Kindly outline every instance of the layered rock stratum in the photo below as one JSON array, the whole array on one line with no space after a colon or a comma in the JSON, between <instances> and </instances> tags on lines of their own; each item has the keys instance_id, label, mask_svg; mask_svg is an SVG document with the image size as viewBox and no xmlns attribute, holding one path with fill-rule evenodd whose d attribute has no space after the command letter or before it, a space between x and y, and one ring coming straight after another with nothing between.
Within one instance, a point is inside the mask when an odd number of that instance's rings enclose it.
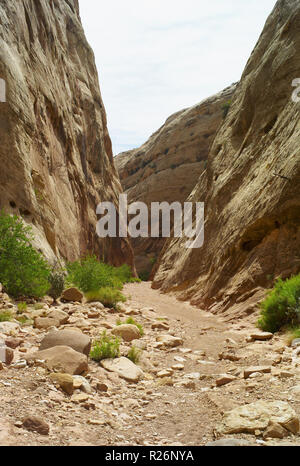
<instances>
[{"instance_id":1,"label":"layered rock stratum","mask_svg":"<svg viewBox=\"0 0 300 466\"><path fill-rule=\"evenodd\" d=\"M127 240L108 240L100 242L96 235L96 206L100 200L116 202L121 186L113 163L111 142L107 128L106 115L101 96L93 53L85 37L80 18L78 0L21 0L14 2L0 1L0 77L6 81L6 103L0 103L0 158L1 162L0 179L0 206L9 212L21 215L26 223L32 225L36 244L49 259L61 258L71 260L92 251L116 264L124 262L133 263L132 251Z\"/></svg>"},{"instance_id":2,"label":"layered rock stratum","mask_svg":"<svg viewBox=\"0 0 300 466\"><path fill-rule=\"evenodd\" d=\"M221 92L191 107L178 112L169 117L161 128L157 131L139 148L122 153L115 157L115 163L118 170L123 188L128 197L128 202L142 201L147 204L149 211L151 202L184 202L195 186L201 174L206 168L208 153L217 131L222 123L226 107L231 101L236 85L235 83ZM165 242L165 238L153 239L137 238L132 240L136 261L137 271L149 273Z\"/></svg>"},{"instance_id":3,"label":"layered rock stratum","mask_svg":"<svg viewBox=\"0 0 300 466\"><path fill-rule=\"evenodd\" d=\"M293 92L292 81L300 76L299 54L300 48L300 3L296 0L280 0L276 4L252 53L235 92L230 110L215 139L208 157L207 169L202 173L189 200L205 202L205 240L203 248L190 250L184 248L183 239L172 239L166 243L160 258L153 286L166 291L175 290L181 299L189 299L198 306L212 311L228 313L233 317L253 311L247 300L258 298L262 290L273 285L274 279L280 276L285 278L300 271L300 154L299 146L300 128L300 104L293 101L291 97Z\"/></svg>"}]
</instances>

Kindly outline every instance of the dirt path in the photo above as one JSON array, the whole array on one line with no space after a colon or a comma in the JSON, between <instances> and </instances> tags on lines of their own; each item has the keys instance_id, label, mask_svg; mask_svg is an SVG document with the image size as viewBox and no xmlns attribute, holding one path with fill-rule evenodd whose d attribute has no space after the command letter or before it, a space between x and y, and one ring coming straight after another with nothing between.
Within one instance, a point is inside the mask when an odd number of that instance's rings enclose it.
<instances>
[{"instance_id":1,"label":"dirt path","mask_svg":"<svg viewBox=\"0 0 300 466\"><path fill-rule=\"evenodd\" d=\"M150 283L128 284L123 291L129 299L117 312L92 304L62 304L57 307L70 315L68 321L57 330L77 328L93 339L98 337L104 330L109 331L114 328L118 319L124 321L130 316L143 326L144 335L133 343L143 350L139 365L145 374L138 383L129 383L115 373L103 369L99 364L89 359L89 372L85 376L91 391L85 395L81 388L75 390L73 396L67 395L49 378L49 372L42 364L17 368L12 365L0 370L0 395L1 403L0 426L0 445L202 445L215 440L216 429L222 419L224 412L258 400L271 401L288 401L300 417L300 395L291 394L292 387L300 384L299 371L291 358L292 350L287 348L283 337L276 336L271 341L251 341L247 338L256 329L247 322L227 323L221 318L199 310L187 303L179 302L173 297L151 289ZM14 362L24 358L24 354L36 351L48 330L38 329L30 326L17 329L12 336L22 340L21 346L14 349ZM255 445L266 444L299 444L299 437L294 436L281 440L264 440L260 431L255 434L235 434L235 438L246 440ZM22 429L22 419L34 415L47 422L50 428L48 437ZM269 366L269 373L256 374L254 378L244 379L244 368L260 365ZM222 374L232 375L232 382L219 387L215 384ZM176 346L163 346L158 340L172 336L177 338ZM47 313L53 310L44 303L44 309L37 311L28 309L27 314ZM126 356L132 344L123 342L121 346L121 355ZM84 398L78 402L78 395Z\"/></svg>"}]
</instances>

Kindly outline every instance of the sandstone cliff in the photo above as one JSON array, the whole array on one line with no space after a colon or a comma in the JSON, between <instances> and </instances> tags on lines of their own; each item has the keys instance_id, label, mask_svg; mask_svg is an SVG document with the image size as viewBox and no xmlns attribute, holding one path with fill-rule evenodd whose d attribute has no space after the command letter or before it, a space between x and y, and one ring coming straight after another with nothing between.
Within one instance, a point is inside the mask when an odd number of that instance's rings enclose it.
<instances>
[{"instance_id":1,"label":"sandstone cliff","mask_svg":"<svg viewBox=\"0 0 300 466\"><path fill-rule=\"evenodd\" d=\"M7 103L0 103L0 207L22 216L27 223L33 226L37 245L50 260L59 257L71 260L89 251L95 251L115 263L133 262L131 247L126 241L113 240L100 242L96 236L96 206L99 201L116 200L121 187L113 162L111 144L107 128L105 111L101 97L93 53L86 40L80 20L78 0L20 0L16 2L0 0L0 77L7 83Z\"/></svg>"},{"instance_id":2,"label":"sandstone cliff","mask_svg":"<svg viewBox=\"0 0 300 466\"><path fill-rule=\"evenodd\" d=\"M123 188L128 195L128 202L143 201L150 207L151 202L184 202L193 189L198 180L200 175L206 168L208 152L216 133L223 119L224 111L223 106L230 102L236 85L232 86L192 107L180 111L169 117L165 123L158 131L154 133L144 145L137 149L122 153L115 157L115 163L118 170ZM165 238L145 239L138 238L132 240L138 272L150 272L153 262L158 256L165 242Z\"/></svg>"},{"instance_id":3,"label":"sandstone cliff","mask_svg":"<svg viewBox=\"0 0 300 466\"><path fill-rule=\"evenodd\" d=\"M299 145L300 131L300 105L292 101L292 81L300 76L299 54L300 50L300 4L298 0L279 0L268 19L262 34L248 62L234 96L230 111L213 144L208 159L207 170L203 172L190 198L193 201L204 201L206 206L205 239L204 247L197 250L184 249L182 240L169 240L161 255L153 286L165 290L175 290L182 299L189 299L200 307L216 312L222 310L233 317L253 312L253 306L249 306L249 299L255 303L264 288L272 286L274 279L279 276L287 277L300 271L300 153Z\"/></svg>"}]
</instances>

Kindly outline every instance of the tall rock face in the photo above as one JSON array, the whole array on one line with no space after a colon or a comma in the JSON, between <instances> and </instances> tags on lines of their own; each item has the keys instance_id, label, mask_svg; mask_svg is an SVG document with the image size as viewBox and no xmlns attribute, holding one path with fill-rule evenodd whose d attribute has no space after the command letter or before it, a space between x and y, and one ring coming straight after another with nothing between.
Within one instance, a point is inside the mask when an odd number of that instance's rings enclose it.
<instances>
[{"instance_id":1,"label":"tall rock face","mask_svg":"<svg viewBox=\"0 0 300 466\"><path fill-rule=\"evenodd\" d=\"M78 0L0 0L0 77L6 81L6 103L0 103L0 207L22 216L27 223L32 225L36 239L36 244L52 261L56 257L72 260L91 250L117 264L125 262L133 264L132 251L128 242L116 240L99 241L96 236L96 207L99 201L116 201L122 189L113 162L111 143L107 128L106 115L100 92L93 52L88 44L80 21Z\"/></svg>"},{"instance_id":2,"label":"tall rock face","mask_svg":"<svg viewBox=\"0 0 300 466\"><path fill-rule=\"evenodd\" d=\"M118 170L123 188L128 197L128 202L142 201L148 205L149 211L151 202L184 202L195 186L201 174L206 168L208 153L217 131L223 121L224 110L231 100L236 85L232 85L218 94L211 97L192 107L180 111L169 117L165 123L158 131L154 133L144 145L137 149L122 153L115 157L115 163ZM132 240L135 256L137 271L149 273L165 242L164 238L137 238Z\"/></svg>"},{"instance_id":3,"label":"tall rock face","mask_svg":"<svg viewBox=\"0 0 300 466\"><path fill-rule=\"evenodd\" d=\"M189 200L205 202L205 241L202 249L186 250L181 239L168 241L161 255L153 286L165 290L175 290L182 299L189 299L198 306L216 312L223 312L234 317L252 312L248 299L258 298L261 290L272 286L275 278L280 276L285 278L300 271L300 105L291 99L293 90L292 81L300 76L300 4L298 0L279 0L276 5L248 62L234 96L230 110L223 125L217 135L209 154L207 169L201 176Z\"/></svg>"}]
</instances>

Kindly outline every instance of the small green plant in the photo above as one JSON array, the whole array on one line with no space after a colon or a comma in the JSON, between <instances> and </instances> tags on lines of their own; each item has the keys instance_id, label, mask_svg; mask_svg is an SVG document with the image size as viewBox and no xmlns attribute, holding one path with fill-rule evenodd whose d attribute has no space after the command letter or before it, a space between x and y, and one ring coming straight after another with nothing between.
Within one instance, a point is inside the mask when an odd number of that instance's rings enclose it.
<instances>
[{"instance_id":1,"label":"small green plant","mask_svg":"<svg viewBox=\"0 0 300 466\"><path fill-rule=\"evenodd\" d=\"M43 256L33 248L32 243L33 237L31 228L24 225L21 218L9 215L1 211L0 214L0 281L3 285L6 292L11 296L15 298L24 297L41 297L45 295L49 288L49 284L48 279L50 271L47 263Z\"/></svg>"},{"instance_id":2,"label":"small green plant","mask_svg":"<svg viewBox=\"0 0 300 466\"><path fill-rule=\"evenodd\" d=\"M9 311L4 311L0 313L0 322L7 322L12 320L12 313Z\"/></svg>"},{"instance_id":3,"label":"small green plant","mask_svg":"<svg viewBox=\"0 0 300 466\"><path fill-rule=\"evenodd\" d=\"M142 350L134 346L132 346L129 351L127 355L127 358L131 360L134 364L137 364L139 361L141 356Z\"/></svg>"},{"instance_id":4,"label":"small green plant","mask_svg":"<svg viewBox=\"0 0 300 466\"><path fill-rule=\"evenodd\" d=\"M276 282L274 288L269 293L266 298L261 304L261 316L258 322L258 325L262 330L274 333L284 327L297 327L300 322L300 274L285 281L280 279Z\"/></svg>"},{"instance_id":5,"label":"small green plant","mask_svg":"<svg viewBox=\"0 0 300 466\"><path fill-rule=\"evenodd\" d=\"M116 325L119 325L117 326L124 324L135 325L139 330L142 337L144 335L144 331L142 325L138 323L131 317L128 317L125 322L123 322L119 319L117 320Z\"/></svg>"},{"instance_id":6,"label":"small green plant","mask_svg":"<svg viewBox=\"0 0 300 466\"><path fill-rule=\"evenodd\" d=\"M101 288L98 290L86 292L85 295L87 302L101 302L105 307L109 307L116 308L116 307L119 302L126 302L126 297L118 290L113 289L108 287L104 287L106 288Z\"/></svg>"},{"instance_id":7,"label":"small green plant","mask_svg":"<svg viewBox=\"0 0 300 466\"><path fill-rule=\"evenodd\" d=\"M18 313L22 313L26 311L27 309L27 303L25 302L20 302L17 304L18 312Z\"/></svg>"},{"instance_id":8,"label":"small green plant","mask_svg":"<svg viewBox=\"0 0 300 466\"><path fill-rule=\"evenodd\" d=\"M16 319L20 324L24 326L28 326L33 325L33 320L29 318L25 315L20 315L22 316L17 316Z\"/></svg>"},{"instance_id":9,"label":"small green plant","mask_svg":"<svg viewBox=\"0 0 300 466\"><path fill-rule=\"evenodd\" d=\"M111 359L119 357L120 353L120 340L116 337L108 336L105 330L99 339L94 341L90 354L90 358L98 362L104 359Z\"/></svg>"},{"instance_id":10,"label":"small green plant","mask_svg":"<svg viewBox=\"0 0 300 466\"><path fill-rule=\"evenodd\" d=\"M230 100L228 101L221 107L223 111L223 119L225 119L228 113L231 106L232 101Z\"/></svg>"},{"instance_id":11,"label":"small green plant","mask_svg":"<svg viewBox=\"0 0 300 466\"><path fill-rule=\"evenodd\" d=\"M57 300L61 295L64 289L65 283L65 277L62 271L57 271L53 270L50 275L49 278L49 283L51 284L51 288L48 292L49 296L53 298L54 302L53 303L54 305L57 301Z\"/></svg>"}]
</instances>

